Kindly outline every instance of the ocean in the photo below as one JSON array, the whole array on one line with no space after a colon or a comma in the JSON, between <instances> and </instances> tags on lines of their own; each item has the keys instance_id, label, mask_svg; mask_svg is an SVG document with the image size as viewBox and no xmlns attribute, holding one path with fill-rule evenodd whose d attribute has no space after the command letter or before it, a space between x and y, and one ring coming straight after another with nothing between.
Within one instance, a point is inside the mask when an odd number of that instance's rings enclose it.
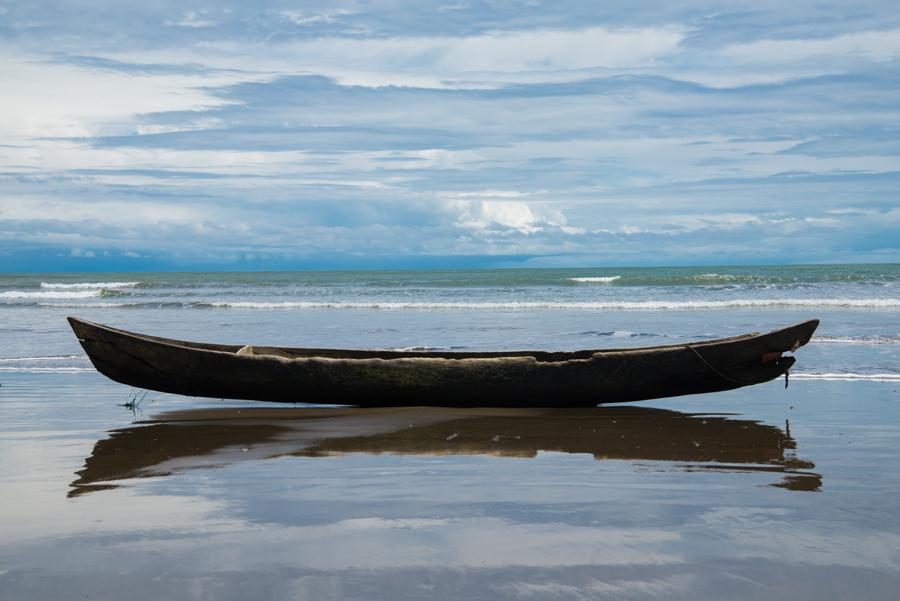
<instances>
[{"instance_id":1,"label":"ocean","mask_svg":"<svg viewBox=\"0 0 900 601\"><path fill-rule=\"evenodd\" d=\"M900 346L900 265L230 273L0 274L0 597L7 599L313 599L317 600L488 599L896 599L900 578ZM572 349L652 346L768 330L815 318L822 322L810 344L798 350L787 390L783 379L737 390L586 409L354 409L193 398L132 389L106 379L92 368L64 320L69 315L153 335L201 341L243 344L432 350Z\"/></svg>"},{"instance_id":2,"label":"ocean","mask_svg":"<svg viewBox=\"0 0 900 601\"><path fill-rule=\"evenodd\" d=\"M817 317L822 323L812 344L802 352L794 374L798 377L900 380L900 265L812 265L676 268L543 269L344 272L46 274L0 275L0 334L6 334L0 358L1 371L91 370L90 366L70 332L64 318L73 315L122 328L174 338L245 344L364 348L415 348L441 350L569 349L649 346L768 330Z\"/></svg>"}]
</instances>

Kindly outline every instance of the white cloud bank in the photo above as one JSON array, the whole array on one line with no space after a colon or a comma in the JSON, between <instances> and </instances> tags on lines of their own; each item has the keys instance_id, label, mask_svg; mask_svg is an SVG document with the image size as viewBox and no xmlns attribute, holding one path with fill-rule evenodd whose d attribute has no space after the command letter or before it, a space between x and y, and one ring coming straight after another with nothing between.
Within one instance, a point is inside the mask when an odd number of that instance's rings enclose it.
<instances>
[{"instance_id":1,"label":"white cloud bank","mask_svg":"<svg viewBox=\"0 0 900 601\"><path fill-rule=\"evenodd\" d=\"M6 139L24 137L73 137L98 135L133 131L135 117L142 113L169 111L198 111L224 105L228 102L209 93L210 88L248 80L265 79L258 75L210 72L195 74L130 73L49 62L43 57L0 50L0 75L3 81L3 91L0 95L0 136Z\"/></svg>"},{"instance_id":2,"label":"white cloud bank","mask_svg":"<svg viewBox=\"0 0 900 601\"><path fill-rule=\"evenodd\" d=\"M598 69L633 69L653 66L678 53L689 30L679 24L659 27L627 28L589 27L581 29L546 29L515 31L497 31L471 36L397 37L377 38L323 37L296 42L272 43L254 43L222 41L210 42L176 50L109 53L103 56L123 61L176 63L197 62L216 68L283 74L322 74L351 85L405 85L435 88L494 87L501 81L534 79L528 74L541 73L540 79L556 79L559 72Z\"/></svg>"},{"instance_id":3,"label":"white cloud bank","mask_svg":"<svg viewBox=\"0 0 900 601\"><path fill-rule=\"evenodd\" d=\"M583 229L566 226L566 218L558 208L550 203L537 203L531 204L521 201L509 201L487 200L476 201L458 200L449 202L447 206L451 212L457 214L455 225L460 228L485 233L502 234L504 230L508 232L529 235L549 229L557 230L570 234L584 233Z\"/></svg>"},{"instance_id":4,"label":"white cloud bank","mask_svg":"<svg viewBox=\"0 0 900 601\"><path fill-rule=\"evenodd\" d=\"M721 56L725 59L742 63L761 63L771 65L793 64L813 59L824 61L839 59L858 59L878 61L896 61L900 56L900 28L886 31L866 31L850 33L826 38L808 39L763 39L751 42L727 46L721 50Z\"/></svg>"}]
</instances>

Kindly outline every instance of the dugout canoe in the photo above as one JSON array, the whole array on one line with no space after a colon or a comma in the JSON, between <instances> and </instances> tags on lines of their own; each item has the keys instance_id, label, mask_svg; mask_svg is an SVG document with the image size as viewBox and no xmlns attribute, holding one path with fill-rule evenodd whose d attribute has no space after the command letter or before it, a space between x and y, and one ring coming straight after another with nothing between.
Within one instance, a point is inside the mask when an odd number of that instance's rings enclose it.
<instances>
[{"instance_id":1,"label":"dugout canoe","mask_svg":"<svg viewBox=\"0 0 900 601\"><path fill-rule=\"evenodd\" d=\"M754 333L715 340L630 349L599 349L559 352L529 350L497 352L435 352L298 348L199 343L149 336L69 317L69 323L96 370L115 381L145 389L191 396L291 403L325 403L362 406L549 407L582 407L726 390L769 381L786 373L796 360L788 354L807 343L820 322L812 320L768 333Z\"/></svg>"}]
</instances>

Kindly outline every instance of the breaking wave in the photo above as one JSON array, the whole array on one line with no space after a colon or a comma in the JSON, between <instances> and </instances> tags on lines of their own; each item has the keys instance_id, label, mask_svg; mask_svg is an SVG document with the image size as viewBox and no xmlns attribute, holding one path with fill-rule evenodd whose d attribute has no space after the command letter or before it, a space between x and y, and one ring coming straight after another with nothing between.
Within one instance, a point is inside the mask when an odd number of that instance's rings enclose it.
<instances>
[{"instance_id":1,"label":"breaking wave","mask_svg":"<svg viewBox=\"0 0 900 601\"><path fill-rule=\"evenodd\" d=\"M40 288L45 289L58 289L69 290L92 289L104 289L127 288L142 286L144 282L135 281L133 282L107 282L85 283L54 283L40 282Z\"/></svg>"},{"instance_id":2,"label":"breaking wave","mask_svg":"<svg viewBox=\"0 0 900 601\"><path fill-rule=\"evenodd\" d=\"M790 379L809 380L848 381L868 381L891 382L900 382L900 374L896 373L876 373L872 374L848 373L813 373L791 372Z\"/></svg>"},{"instance_id":3,"label":"breaking wave","mask_svg":"<svg viewBox=\"0 0 900 601\"><path fill-rule=\"evenodd\" d=\"M581 283L610 283L615 281L621 279L621 276L617 275L613 276L584 277L578 277L566 278L570 281Z\"/></svg>"},{"instance_id":4,"label":"breaking wave","mask_svg":"<svg viewBox=\"0 0 900 601\"><path fill-rule=\"evenodd\" d=\"M97 371L92 367L12 367L0 366L0 372L36 373L72 373L93 372Z\"/></svg>"},{"instance_id":5,"label":"breaking wave","mask_svg":"<svg viewBox=\"0 0 900 601\"><path fill-rule=\"evenodd\" d=\"M125 296L129 293L114 289L77 289L75 290L47 291L21 291L17 290L0 292L0 299L21 300L31 300L35 301L46 300L66 300L96 298L111 298Z\"/></svg>"},{"instance_id":6,"label":"breaking wave","mask_svg":"<svg viewBox=\"0 0 900 601\"><path fill-rule=\"evenodd\" d=\"M80 360L86 359L83 355L51 355L49 356L17 357L0 358L0 363L24 363L44 361Z\"/></svg>"},{"instance_id":7,"label":"breaking wave","mask_svg":"<svg viewBox=\"0 0 900 601\"><path fill-rule=\"evenodd\" d=\"M814 343L831 344L866 345L896 345L900 344L900 335L871 335L869 336L816 336L810 341Z\"/></svg>"},{"instance_id":8,"label":"breaking wave","mask_svg":"<svg viewBox=\"0 0 900 601\"><path fill-rule=\"evenodd\" d=\"M401 347L387 347L382 350L388 351L411 352L434 352L451 350L455 350L461 347L451 347L429 346L403 346Z\"/></svg>"},{"instance_id":9,"label":"breaking wave","mask_svg":"<svg viewBox=\"0 0 900 601\"><path fill-rule=\"evenodd\" d=\"M609 337L618 338L633 338L656 337L660 337L664 335L654 333L638 332L634 332L625 330L601 331L591 330L593 331L588 331L580 332L580 335L587 336Z\"/></svg>"},{"instance_id":10,"label":"breaking wave","mask_svg":"<svg viewBox=\"0 0 900 601\"><path fill-rule=\"evenodd\" d=\"M490 310L568 309L579 310L673 310L792 307L800 308L815 307L839 309L900 308L900 298L868 298L852 299L830 298L809 298L805 299L737 299L714 301L695 300L677 301L499 301L469 302L443 301L437 302L415 301L196 301L80 303L40 303L45 307L86 308L164 308L251 309L368 309L401 310L405 309ZM101 295L92 294L85 297Z\"/></svg>"},{"instance_id":11,"label":"breaking wave","mask_svg":"<svg viewBox=\"0 0 900 601\"><path fill-rule=\"evenodd\" d=\"M37 355L18 357L6 357L0 358L0 372L71 372L94 371L85 355L67 354L41 356Z\"/></svg>"},{"instance_id":12,"label":"breaking wave","mask_svg":"<svg viewBox=\"0 0 900 601\"><path fill-rule=\"evenodd\" d=\"M640 270L628 272L618 276L583 277L566 279L577 282L606 282L607 277L615 277L616 286L644 286L677 287L718 286L762 288L786 288L806 287L829 284L853 284L887 286L897 284L898 276L892 273L805 273L801 271L792 273L723 273L717 272L695 273L685 273L681 271L670 273L655 273L650 270Z\"/></svg>"},{"instance_id":13,"label":"breaking wave","mask_svg":"<svg viewBox=\"0 0 900 601\"><path fill-rule=\"evenodd\" d=\"M88 289L86 290L48 291L31 292L27 291L10 291L0 292L0 298L7 299L79 299L96 297L100 297L104 294L102 289Z\"/></svg>"},{"instance_id":14,"label":"breaking wave","mask_svg":"<svg viewBox=\"0 0 900 601\"><path fill-rule=\"evenodd\" d=\"M699 274L687 277L687 279L702 282L731 282L740 280L749 281L754 281L754 276L740 278L742 277L730 274L706 273L704 274Z\"/></svg>"},{"instance_id":15,"label":"breaking wave","mask_svg":"<svg viewBox=\"0 0 900 601\"><path fill-rule=\"evenodd\" d=\"M390 310L407 309L549 309L625 310L706 309L788 306L804 307L869 308L900 307L900 299L735 299L724 301L588 301L557 302L549 301L473 302L410 302L388 301L358 302L289 301L279 302L226 302L198 302L190 304L197 307L259 309L316 309L323 308L346 309L385 309Z\"/></svg>"}]
</instances>

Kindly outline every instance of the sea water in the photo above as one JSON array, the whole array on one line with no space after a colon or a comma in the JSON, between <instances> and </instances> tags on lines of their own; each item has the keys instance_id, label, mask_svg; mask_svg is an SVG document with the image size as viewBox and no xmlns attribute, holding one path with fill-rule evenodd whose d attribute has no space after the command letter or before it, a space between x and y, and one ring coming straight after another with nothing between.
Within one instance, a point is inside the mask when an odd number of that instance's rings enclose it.
<instances>
[{"instance_id":1,"label":"sea water","mask_svg":"<svg viewBox=\"0 0 900 601\"><path fill-rule=\"evenodd\" d=\"M0 275L0 370L18 371L91 369L63 318L68 315L159 336L223 343L358 348L401 348L437 350L570 349L652 346L763 331L814 318L822 320L812 344L800 354L794 375L804 377L900 379L900 265L813 265L677 268L548 269L339 272L55 274Z\"/></svg>"},{"instance_id":2,"label":"sea water","mask_svg":"<svg viewBox=\"0 0 900 601\"><path fill-rule=\"evenodd\" d=\"M900 265L896 265L370 272L0 275L0 598L6 599L518 599L895 599L900 582ZM69 315L153 335L223 343L359 348L467 350L617 348L677 343L773 329L816 317L822 324L809 345L799 349L788 390L781 380L731 391L572 411L311 408L148 393L110 381L93 370L64 319Z\"/></svg>"}]
</instances>

